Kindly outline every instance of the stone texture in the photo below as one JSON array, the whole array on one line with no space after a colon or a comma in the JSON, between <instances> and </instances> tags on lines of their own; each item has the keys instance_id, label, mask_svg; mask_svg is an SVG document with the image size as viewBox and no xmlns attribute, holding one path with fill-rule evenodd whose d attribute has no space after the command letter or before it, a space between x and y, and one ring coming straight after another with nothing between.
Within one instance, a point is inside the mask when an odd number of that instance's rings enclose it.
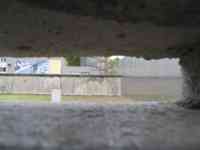
<instances>
[{"instance_id":1,"label":"stone texture","mask_svg":"<svg viewBox=\"0 0 200 150\"><path fill-rule=\"evenodd\" d=\"M0 50L0 56L64 56L69 54L86 55L108 55L117 54L135 56L142 56L146 58L177 57L174 53L175 50L181 51L183 47L199 41L200 30L199 25L199 12L198 1L192 0L176 0L172 1L164 0L157 0L153 2L150 0L135 1L129 0L105 1L99 0L89 1L76 0L72 1L54 0L35 1L31 0L2 0L0 3Z\"/></svg>"},{"instance_id":2,"label":"stone texture","mask_svg":"<svg viewBox=\"0 0 200 150\"><path fill-rule=\"evenodd\" d=\"M200 133L200 122L199 118L200 112L196 111L186 110L173 105L151 103L130 105L126 104L116 105L100 105L89 103L89 104L77 102L78 103L69 103L62 105L32 104L1 104L0 107L0 134L0 150L24 150L22 149L30 150L113 150L153 150L157 149L166 150L198 150L200 145L199 141Z\"/></svg>"},{"instance_id":3,"label":"stone texture","mask_svg":"<svg viewBox=\"0 0 200 150\"><path fill-rule=\"evenodd\" d=\"M157 24L170 25L199 25L200 21L198 16L200 8L198 7L200 3L196 0L176 0L172 1L164 0L134 0L108 0L110 1L104 0L75 0L71 1L55 0L42 0L44 1L36 0L18 0L33 6L34 5L41 8L45 8L51 10L55 10L55 11L81 15L86 16L93 16L108 19L113 19L122 22L129 21L134 23L141 22L152 22Z\"/></svg>"},{"instance_id":4,"label":"stone texture","mask_svg":"<svg viewBox=\"0 0 200 150\"><path fill-rule=\"evenodd\" d=\"M183 91L183 98L181 98L185 101L180 102L180 104L186 107L191 108L200 108L200 83L199 85L200 77L200 61L199 56L200 58L200 54L199 50L195 49L193 49L189 51L182 56L181 59L180 63L182 66L184 80Z\"/></svg>"}]
</instances>

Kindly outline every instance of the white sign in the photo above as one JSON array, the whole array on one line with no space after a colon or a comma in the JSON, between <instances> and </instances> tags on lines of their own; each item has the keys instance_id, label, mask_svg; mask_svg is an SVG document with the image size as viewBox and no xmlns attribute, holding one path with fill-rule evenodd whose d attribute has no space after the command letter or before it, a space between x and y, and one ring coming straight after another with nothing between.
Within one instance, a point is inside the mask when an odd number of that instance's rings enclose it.
<instances>
[{"instance_id":1,"label":"white sign","mask_svg":"<svg viewBox=\"0 0 200 150\"><path fill-rule=\"evenodd\" d=\"M51 103L60 103L61 101L61 89L53 89L51 92Z\"/></svg>"}]
</instances>

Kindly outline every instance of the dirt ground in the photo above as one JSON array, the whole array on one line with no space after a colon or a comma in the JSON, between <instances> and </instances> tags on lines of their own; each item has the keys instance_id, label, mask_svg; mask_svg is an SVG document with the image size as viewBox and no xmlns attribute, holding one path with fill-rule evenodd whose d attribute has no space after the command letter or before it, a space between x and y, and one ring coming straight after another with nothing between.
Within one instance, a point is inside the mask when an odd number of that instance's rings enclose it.
<instances>
[{"instance_id":1,"label":"dirt ground","mask_svg":"<svg viewBox=\"0 0 200 150\"><path fill-rule=\"evenodd\" d=\"M105 104L81 102L75 101L77 102L68 102L59 105L43 103L25 103L0 103L0 150L15 150L75 150L186 150L198 150L200 146L200 111L196 110L187 110L179 107L173 104L161 104L157 102L148 102L129 104Z\"/></svg>"}]
</instances>

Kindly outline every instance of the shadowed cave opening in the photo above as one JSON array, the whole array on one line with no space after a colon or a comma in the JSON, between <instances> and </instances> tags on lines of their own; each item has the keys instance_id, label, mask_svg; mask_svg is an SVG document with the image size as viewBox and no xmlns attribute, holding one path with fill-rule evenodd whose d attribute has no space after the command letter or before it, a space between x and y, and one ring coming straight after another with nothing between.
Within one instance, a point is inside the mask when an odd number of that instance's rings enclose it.
<instances>
[{"instance_id":1,"label":"shadowed cave opening","mask_svg":"<svg viewBox=\"0 0 200 150\"><path fill-rule=\"evenodd\" d=\"M0 75L0 101L5 102L0 104L0 149L55 150L65 149L74 150L142 150L169 149L173 150L182 149L199 149L200 122L199 118L200 98L200 62L199 41L200 37L199 0L193 0L70 0L0 0L0 56L4 57L0 61L0 72L5 72ZM99 60L102 64L94 67L95 61L91 60L93 66L78 66L82 63L87 64L85 60L77 59L75 55L88 57L93 56L103 56L122 55L129 56L121 65L121 70L124 74L114 74L116 70L109 69L118 64L118 60L124 57L112 57L108 60L104 58ZM62 59L57 57L68 57L71 66L63 67L67 74L61 74ZM27 58L12 59L9 57L40 57L40 60L32 60L32 64L26 63ZM6 63L6 61L14 62L14 70L17 74L12 73L12 63ZM44 74L45 70L52 74ZM184 109L184 107L197 110ZM35 73L30 74L30 70Z\"/></svg>"}]
</instances>

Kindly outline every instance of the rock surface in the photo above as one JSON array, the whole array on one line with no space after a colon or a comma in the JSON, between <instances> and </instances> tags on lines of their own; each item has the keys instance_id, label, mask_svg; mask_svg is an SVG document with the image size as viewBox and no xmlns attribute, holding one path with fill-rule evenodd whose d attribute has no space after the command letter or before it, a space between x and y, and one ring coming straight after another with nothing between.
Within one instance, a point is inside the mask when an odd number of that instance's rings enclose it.
<instances>
[{"instance_id":1,"label":"rock surface","mask_svg":"<svg viewBox=\"0 0 200 150\"><path fill-rule=\"evenodd\" d=\"M69 54L84 55L112 55L116 54L120 55L141 56L149 59L165 57L180 57L179 53L187 46L192 47L194 43L199 43L200 30L199 26L200 22L199 15L199 2L196 0L176 0L172 1L166 0L113 0L108 1L102 0L75 0L71 1L67 0L1 0L0 5L0 56L64 56Z\"/></svg>"},{"instance_id":2,"label":"rock surface","mask_svg":"<svg viewBox=\"0 0 200 150\"><path fill-rule=\"evenodd\" d=\"M198 150L200 145L199 141L200 135L200 128L199 111L195 111L183 109L171 104L162 104L152 103L129 105L131 104L121 104L105 105L81 103L69 103L62 105L32 104L0 104L0 150L24 150L77 150L160 150Z\"/></svg>"},{"instance_id":3,"label":"rock surface","mask_svg":"<svg viewBox=\"0 0 200 150\"><path fill-rule=\"evenodd\" d=\"M182 67L183 77L184 77L183 92L183 97L184 101L180 102L181 105L185 107L199 109L200 107L200 69L200 61L199 56L200 58L200 54L199 50L195 49L197 50L192 49L194 50L190 50L190 52L185 54L181 57L181 59L180 63Z\"/></svg>"}]
</instances>

